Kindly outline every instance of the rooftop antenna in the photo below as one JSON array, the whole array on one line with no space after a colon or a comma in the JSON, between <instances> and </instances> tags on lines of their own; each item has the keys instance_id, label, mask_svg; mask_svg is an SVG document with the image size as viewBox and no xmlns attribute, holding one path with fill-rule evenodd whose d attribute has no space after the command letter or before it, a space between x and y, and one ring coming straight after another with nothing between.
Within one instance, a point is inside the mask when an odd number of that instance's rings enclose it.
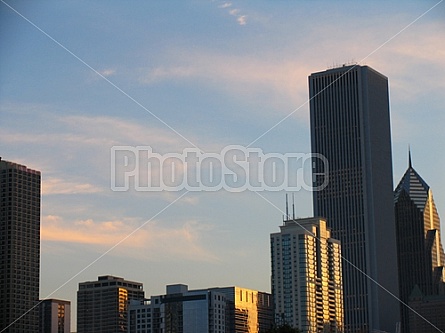
<instances>
[{"instance_id":1,"label":"rooftop antenna","mask_svg":"<svg viewBox=\"0 0 445 333\"><path fill-rule=\"evenodd\" d=\"M295 220L295 208L294 197L294 193L292 193L292 201L293 215L293 220Z\"/></svg>"},{"instance_id":2,"label":"rooftop antenna","mask_svg":"<svg viewBox=\"0 0 445 333\"><path fill-rule=\"evenodd\" d=\"M286 192L286 220L289 220L289 216L288 203L288 195Z\"/></svg>"}]
</instances>

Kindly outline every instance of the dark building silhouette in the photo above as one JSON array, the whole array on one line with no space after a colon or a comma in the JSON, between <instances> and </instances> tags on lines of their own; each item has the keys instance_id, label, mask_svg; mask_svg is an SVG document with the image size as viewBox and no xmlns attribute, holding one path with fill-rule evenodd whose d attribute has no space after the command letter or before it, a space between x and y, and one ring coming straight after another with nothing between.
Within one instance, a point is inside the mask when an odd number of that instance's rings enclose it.
<instances>
[{"instance_id":1,"label":"dark building silhouette","mask_svg":"<svg viewBox=\"0 0 445 333\"><path fill-rule=\"evenodd\" d=\"M326 217L333 237L341 242L343 259L344 319L346 332L370 332L374 330L394 331L400 317L398 299L398 287L395 226L394 217L391 143L388 86L388 78L367 66L354 65L341 67L311 74L309 78L311 137L312 153L322 154L330 164L327 170L321 159L314 159L313 168L313 180L315 188L313 195L314 215ZM391 292L394 296L378 286L376 281ZM316 190L324 184L328 184L325 188Z\"/></svg>"},{"instance_id":2,"label":"dark building silhouette","mask_svg":"<svg viewBox=\"0 0 445 333\"><path fill-rule=\"evenodd\" d=\"M39 326L38 308L39 294L40 242L40 199L41 175L39 171L32 170L22 165L0 159L0 331L11 333L33 333L38 332Z\"/></svg>"},{"instance_id":3,"label":"dark building silhouette","mask_svg":"<svg viewBox=\"0 0 445 333\"><path fill-rule=\"evenodd\" d=\"M409 166L394 192L394 202L396 222L397 238L398 266L400 286L400 297L403 302L408 303L415 287L417 291L416 305L424 304L418 300L431 295L438 295L443 292L445 257L440 236L440 222L431 189L414 169L411 162L411 157L409 157ZM413 315L407 306L401 304L402 332L424 332L417 330L411 330L408 319ZM420 309L422 316L425 309ZM416 327L422 326L416 323ZM437 298L434 299L437 304Z\"/></svg>"},{"instance_id":4,"label":"dark building silhouette","mask_svg":"<svg viewBox=\"0 0 445 333\"><path fill-rule=\"evenodd\" d=\"M445 295L424 295L419 288L415 286L409 298L409 305L411 309L409 312L409 329L402 330L402 332L413 333L430 333L445 332Z\"/></svg>"},{"instance_id":5,"label":"dark building silhouette","mask_svg":"<svg viewBox=\"0 0 445 333\"><path fill-rule=\"evenodd\" d=\"M108 275L98 277L98 281L91 281L79 283L79 289L77 293L77 333L118 333L127 332L127 327L128 323L127 316L128 305L131 300L144 300L144 293L142 283L124 280L123 278Z\"/></svg>"}]
</instances>

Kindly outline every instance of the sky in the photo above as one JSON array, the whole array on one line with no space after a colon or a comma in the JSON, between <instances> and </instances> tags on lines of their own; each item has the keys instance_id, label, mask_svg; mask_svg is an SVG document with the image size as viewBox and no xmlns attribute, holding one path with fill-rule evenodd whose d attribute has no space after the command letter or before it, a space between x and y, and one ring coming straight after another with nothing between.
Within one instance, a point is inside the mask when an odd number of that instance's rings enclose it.
<instances>
[{"instance_id":1,"label":"sky","mask_svg":"<svg viewBox=\"0 0 445 333\"><path fill-rule=\"evenodd\" d=\"M205 153L218 153L229 145L255 148L271 154L310 153L309 111L307 78L311 73L346 64L369 65L389 78L394 188L408 166L408 147L411 147L413 166L430 186L440 215L445 214L444 142L445 70L445 3L441 1L224 1L9 1L0 3L0 157L42 171L41 266L40 297L66 299L72 302L72 326L75 330L76 294L79 282L96 280L98 276L110 274L143 283L146 296L164 294L166 284L182 283L194 288L235 285L270 292L270 265L269 234L279 231L285 206L284 191L136 191L112 191L111 186L112 146L147 146L160 155L198 148ZM302 189L294 192L296 215L300 217L312 216L311 191Z\"/></svg>"}]
</instances>

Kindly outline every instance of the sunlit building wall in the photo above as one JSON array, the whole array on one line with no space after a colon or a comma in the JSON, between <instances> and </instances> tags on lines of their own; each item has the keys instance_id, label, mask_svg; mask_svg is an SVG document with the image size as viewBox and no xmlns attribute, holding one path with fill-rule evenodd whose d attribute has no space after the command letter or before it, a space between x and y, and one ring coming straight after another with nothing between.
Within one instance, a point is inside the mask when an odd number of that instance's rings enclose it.
<instances>
[{"instance_id":1,"label":"sunlit building wall","mask_svg":"<svg viewBox=\"0 0 445 333\"><path fill-rule=\"evenodd\" d=\"M71 305L69 301L54 299L45 299L40 302L39 307L39 316L40 326L39 333L71 333Z\"/></svg>"},{"instance_id":2,"label":"sunlit building wall","mask_svg":"<svg viewBox=\"0 0 445 333\"><path fill-rule=\"evenodd\" d=\"M36 333L39 328L38 304L39 298L40 252L40 213L41 191L41 176L40 172L12 162L5 161L0 159L0 331L11 333Z\"/></svg>"},{"instance_id":3,"label":"sunlit building wall","mask_svg":"<svg viewBox=\"0 0 445 333\"><path fill-rule=\"evenodd\" d=\"M263 332L273 326L273 303L271 294L250 289L243 288L236 286L231 287L209 289L224 294L227 300L227 314L226 318L227 322L227 332L234 333L244 333Z\"/></svg>"},{"instance_id":4,"label":"sunlit building wall","mask_svg":"<svg viewBox=\"0 0 445 333\"><path fill-rule=\"evenodd\" d=\"M127 327L128 321L127 316L128 304L130 300L144 300L144 293L142 283L124 280L123 278L111 276L100 276L97 281L92 281L79 283L79 289L77 293L77 333L114 333L127 332Z\"/></svg>"},{"instance_id":5,"label":"sunlit building wall","mask_svg":"<svg viewBox=\"0 0 445 333\"><path fill-rule=\"evenodd\" d=\"M274 233L270 235L271 247L271 259L272 273L271 280L275 319L277 325L287 324L308 333L316 333L325 331L332 332L343 332L343 306L341 248L338 241L330 237L330 230L326 228L326 220L319 218L306 218L304 219L291 219L285 220L279 233Z\"/></svg>"}]
</instances>

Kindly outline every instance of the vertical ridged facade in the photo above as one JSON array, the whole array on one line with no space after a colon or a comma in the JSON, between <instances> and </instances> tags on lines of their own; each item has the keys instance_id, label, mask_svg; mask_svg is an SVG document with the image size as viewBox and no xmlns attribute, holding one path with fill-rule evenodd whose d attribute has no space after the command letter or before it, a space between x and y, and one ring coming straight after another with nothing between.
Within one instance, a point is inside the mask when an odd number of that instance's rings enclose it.
<instances>
[{"instance_id":1,"label":"vertical ridged facade","mask_svg":"<svg viewBox=\"0 0 445 333\"><path fill-rule=\"evenodd\" d=\"M313 191L314 215L326 217L333 237L342 243L345 323L345 331L353 333L377 330L394 331L399 318L398 303L395 297L398 292L395 226L393 208L393 189L388 87L388 81L385 76L366 66L345 66L313 74L309 78L311 141L312 153L322 154L328 160L328 170L320 159L314 159L313 168L313 183L315 187L327 184L325 188ZM374 280L390 291L394 296L378 286Z\"/></svg>"},{"instance_id":2,"label":"vertical ridged facade","mask_svg":"<svg viewBox=\"0 0 445 333\"><path fill-rule=\"evenodd\" d=\"M416 286L423 295L437 295L443 292L445 255L443 249L440 236L440 221L430 188L427 184L413 168L410 159L409 166L394 192L394 202L397 231L397 247L399 268L400 294L402 301L408 304L412 293ZM402 332L412 332L409 322L410 309L402 304L401 308L402 320Z\"/></svg>"},{"instance_id":3,"label":"vertical ridged facade","mask_svg":"<svg viewBox=\"0 0 445 333\"><path fill-rule=\"evenodd\" d=\"M34 333L39 331L38 308L39 295L40 253L40 211L41 189L41 175L39 171L29 169L25 166L11 162L5 161L0 159L0 331L8 327L4 332L13 333Z\"/></svg>"},{"instance_id":4,"label":"vertical ridged facade","mask_svg":"<svg viewBox=\"0 0 445 333\"><path fill-rule=\"evenodd\" d=\"M275 318L276 324L287 324L308 333L329 332L343 332L343 300L342 287L341 248L338 241L330 238L330 232L326 227L326 221L318 218L309 218L305 219L288 220L280 227L281 231L270 235L271 247L271 260L272 272L271 279Z\"/></svg>"}]
</instances>

